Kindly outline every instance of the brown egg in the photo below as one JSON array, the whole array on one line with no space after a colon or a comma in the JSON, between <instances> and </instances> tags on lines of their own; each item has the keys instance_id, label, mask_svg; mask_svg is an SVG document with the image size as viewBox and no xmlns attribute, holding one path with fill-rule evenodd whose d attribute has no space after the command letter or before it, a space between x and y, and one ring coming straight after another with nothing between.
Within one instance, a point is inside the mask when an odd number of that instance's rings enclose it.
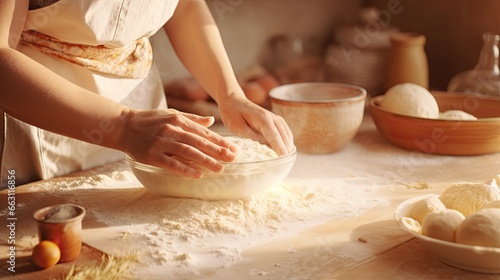
<instances>
[{"instance_id":1,"label":"brown egg","mask_svg":"<svg viewBox=\"0 0 500 280\"><path fill-rule=\"evenodd\" d=\"M169 83L165 86L165 92L167 96L177 97L189 100L206 100L210 97L208 94L200 85L195 79L191 78L184 78L182 79L178 79L173 81Z\"/></svg>"},{"instance_id":2,"label":"brown egg","mask_svg":"<svg viewBox=\"0 0 500 280\"><path fill-rule=\"evenodd\" d=\"M47 268L51 267L55 265L59 262L61 256L61 252L57 244L51 241L47 240L43 240L37 245L33 248L32 255L32 262L36 265L41 268Z\"/></svg>"},{"instance_id":3,"label":"brown egg","mask_svg":"<svg viewBox=\"0 0 500 280\"><path fill-rule=\"evenodd\" d=\"M206 92L196 80L192 79L188 79L183 83L185 98L186 98L190 100L207 100L209 97L208 93Z\"/></svg>"},{"instance_id":4,"label":"brown egg","mask_svg":"<svg viewBox=\"0 0 500 280\"><path fill-rule=\"evenodd\" d=\"M261 105L265 103L268 97L268 94L264 87L259 83L257 82L247 82L243 84L242 83L242 88L245 94L249 100L259 105Z\"/></svg>"},{"instance_id":5,"label":"brown egg","mask_svg":"<svg viewBox=\"0 0 500 280\"><path fill-rule=\"evenodd\" d=\"M268 93L271 89L280 85L279 81L273 76L268 74L264 75L255 79L254 81L259 83L265 90Z\"/></svg>"}]
</instances>

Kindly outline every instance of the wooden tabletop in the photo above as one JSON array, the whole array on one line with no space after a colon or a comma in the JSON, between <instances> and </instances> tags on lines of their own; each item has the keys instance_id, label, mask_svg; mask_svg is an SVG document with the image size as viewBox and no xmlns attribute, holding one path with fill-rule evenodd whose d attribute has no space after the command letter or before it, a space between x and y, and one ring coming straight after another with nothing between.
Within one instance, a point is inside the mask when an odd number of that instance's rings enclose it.
<instances>
[{"instance_id":1,"label":"wooden tabletop","mask_svg":"<svg viewBox=\"0 0 500 280\"><path fill-rule=\"evenodd\" d=\"M357 136L345 150L331 155L308 155L299 153L294 166L286 180L293 182L350 182L354 188L361 186L373 186L372 196L384 202L373 205L359 214L336 218L347 207L356 205L356 200L350 198L347 192L338 195L346 195L345 202L339 204L330 217L295 234L285 235L257 244L249 244L240 253L241 258L226 265L217 267L192 268L190 274L169 274L170 279L477 279L500 279L500 274L481 274L451 267L443 263L423 248L419 242L398 226L394 218L394 212L397 206L406 199L425 194L439 194L453 182L488 182L500 172L500 154L460 157L425 155L391 146L378 133L371 118L367 115ZM74 180L71 182L85 182L85 178L99 174L109 174L118 170L128 172L124 161L54 179L17 187L15 194L16 208L16 223L15 234L17 254L15 261L15 273L10 273L7 255L10 249L5 239L0 246L1 264L0 279L60 279L76 266L82 268L91 266L106 253L113 254L113 249L133 247L132 241L116 239L116 229L96 217L100 214L117 214L104 206L89 210L83 224L85 242L81 255L76 261L41 270L30 263L30 248L37 243L35 223L31 217L34 211L46 205L79 201L84 205L91 196L78 196L78 191L63 196L49 190L51 185L55 185L62 180ZM147 264L138 264L135 268L136 279L165 279L158 275L173 271L170 262L146 270ZM0 194L1 206L6 207L8 192L4 189ZM7 224L7 211L0 208L0 217L3 224ZM1 225L2 239L9 234L5 225ZM130 195L127 191L117 195Z\"/></svg>"}]
</instances>

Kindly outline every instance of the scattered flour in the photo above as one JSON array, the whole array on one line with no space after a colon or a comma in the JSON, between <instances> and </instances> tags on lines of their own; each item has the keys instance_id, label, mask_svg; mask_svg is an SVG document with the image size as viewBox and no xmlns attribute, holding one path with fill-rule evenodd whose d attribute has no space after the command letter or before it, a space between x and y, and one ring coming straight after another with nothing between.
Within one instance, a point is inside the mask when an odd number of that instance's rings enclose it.
<instances>
[{"instance_id":1,"label":"scattered flour","mask_svg":"<svg viewBox=\"0 0 500 280\"><path fill-rule=\"evenodd\" d=\"M315 226L331 221L353 217L367 212L376 207L387 205L388 201L374 196L378 188L369 184L357 184L353 187L354 180L310 179L306 181L288 179L280 185L262 194L240 200L224 201L209 201L161 197L153 194L142 188L125 163L120 163L109 170L99 170L87 177L72 177L33 185L31 191L42 191L54 196L64 198L68 201L82 206L104 227L118 228L123 238L114 242L126 242L136 245L149 260L151 270L157 270L174 275L198 275L205 269L225 267L241 259L241 251L247 248L283 237L291 236Z\"/></svg>"}]
</instances>

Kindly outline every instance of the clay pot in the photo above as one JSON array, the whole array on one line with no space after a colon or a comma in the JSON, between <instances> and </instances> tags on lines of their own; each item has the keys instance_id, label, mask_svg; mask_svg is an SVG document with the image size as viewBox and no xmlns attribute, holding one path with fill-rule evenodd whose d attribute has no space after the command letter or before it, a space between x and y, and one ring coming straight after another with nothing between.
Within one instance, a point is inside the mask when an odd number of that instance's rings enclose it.
<instances>
[{"instance_id":1,"label":"clay pot","mask_svg":"<svg viewBox=\"0 0 500 280\"><path fill-rule=\"evenodd\" d=\"M82 220L86 213L85 209L79 206L70 204L62 204L43 208L36 211L33 216L38 226L38 236L40 241L47 240L51 241L57 244L61 252L61 257L59 262L63 263L77 259L81 252L82 242Z\"/></svg>"},{"instance_id":2,"label":"clay pot","mask_svg":"<svg viewBox=\"0 0 500 280\"><path fill-rule=\"evenodd\" d=\"M424 47L426 40L426 36L414 33L396 33L391 36L391 47L387 69L387 89L394 85L404 83L412 83L420 85L428 89L429 87L429 77L428 62Z\"/></svg>"}]
</instances>

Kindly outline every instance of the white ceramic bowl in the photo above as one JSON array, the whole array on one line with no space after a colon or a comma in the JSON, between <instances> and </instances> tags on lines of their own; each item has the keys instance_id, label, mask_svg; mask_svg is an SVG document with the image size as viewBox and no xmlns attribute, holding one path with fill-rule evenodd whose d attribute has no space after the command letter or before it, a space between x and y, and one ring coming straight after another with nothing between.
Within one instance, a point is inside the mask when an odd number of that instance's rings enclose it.
<instances>
[{"instance_id":1,"label":"white ceramic bowl","mask_svg":"<svg viewBox=\"0 0 500 280\"><path fill-rule=\"evenodd\" d=\"M272 89L269 94L273 112L283 117L289 126L294 136L294 142L298 150L306 153L317 154L325 154L337 152L347 146L352 139L357 133L363 118L367 93L365 89L354 85L339 83L317 82L307 82L282 85Z\"/></svg>"},{"instance_id":2,"label":"white ceramic bowl","mask_svg":"<svg viewBox=\"0 0 500 280\"><path fill-rule=\"evenodd\" d=\"M216 173L207 171L201 179L193 179L180 176L164 169L144 164L136 161L130 157L127 157L128 164L135 176L150 192L163 196L191 198L206 200L230 200L244 198L262 192L275 186L284 180L292 168L296 158L296 148L293 151L284 156L272 159L250 162L224 163L224 170L220 173Z\"/></svg>"},{"instance_id":3,"label":"white ceramic bowl","mask_svg":"<svg viewBox=\"0 0 500 280\"><path fill-rule=\"evenodd\" d=\"M437 195L425 195L406 200L397 207L395 214L395 218L401 227L406 230L418 239L425 248L443 262L451 266L462 269L476 272L487 273L500 273L500 248L475 246L467 245L444 241L419 234L406 227L406 225L401 221L403 217L409 217L409 211L414 202L430 196L439 196Z\"/></svg>"}]
</instances>

